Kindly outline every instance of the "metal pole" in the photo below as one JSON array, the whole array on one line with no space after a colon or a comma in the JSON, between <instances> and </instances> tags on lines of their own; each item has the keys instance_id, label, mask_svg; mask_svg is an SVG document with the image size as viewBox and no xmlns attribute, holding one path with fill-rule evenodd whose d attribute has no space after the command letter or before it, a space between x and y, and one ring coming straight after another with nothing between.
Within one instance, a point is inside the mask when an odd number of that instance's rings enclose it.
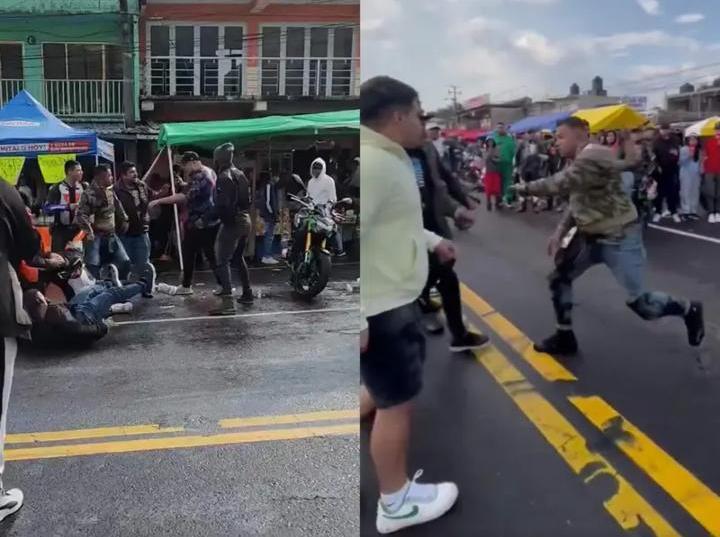
<instances>
[{"instance_id":1,"label":"metal pole","mask_svg":"<svg viewBox=\"0 0 720 537\"><path fill-rule=\"evenodd\" d=\"M180 268L184 272L184 267L182 249L178 208L175 202L173 205L176 234ZM173 171L173 163L171 146L169 144L167 148L170 183L173 196L176 194Z\"/></svg>"}]
</instances>

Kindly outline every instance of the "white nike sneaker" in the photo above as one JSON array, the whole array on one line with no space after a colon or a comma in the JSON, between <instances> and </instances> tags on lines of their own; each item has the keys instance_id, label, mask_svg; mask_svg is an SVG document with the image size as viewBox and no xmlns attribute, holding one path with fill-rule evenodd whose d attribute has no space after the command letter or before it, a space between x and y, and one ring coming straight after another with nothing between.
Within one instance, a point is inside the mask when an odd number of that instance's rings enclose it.
<instances>
[{"instance_id":1,"label":"white nike sneaker","mask_svg":"<svg viewBox=\"0 0 720 537\"><path fill-rule=\"evenodd\" d=\"M710 213L708 216L708 223L710 223L712 224L716 223L716 217L714 213Z\"/></svg>"},{"instance_id":2,"label":"white nike sneaker","mask_svg":"<svg viewBox=\"0 0 720 537\"><path fill-rule=\"evenodd\" d=\"M171 285L164 283L158 283L156 286L155 291L159 293L170 295L175 295L177 291L177 286Z\"/></svg>"},{"instance_id":3,"label":"white nike sneaker","mask_svg":"<svg viewBox=\"0 0 720 537\"><path fill-rule=\"evenodd\" d=\"M422 474L422 470L418 470L415 475L408 489L407 495L399 508L389 511L379 500L377 510L376 527L379 534L389 534L405 528L429 522L441 517L449 511L456 502L458 495L458 488L455 483L447 482L434 485L436 490L433 499L422 498L412 498L412 485Z\"/></svg>"},{"instance_id":4,"label":"white nike sneaker","mask_svg":"<svg viewBox=\"0 0 720 537\"><path fill-rule=\"evenodd\" d=\"M0 489L0 521L17 512L23 505L24 497L23 492L19 489L16 488L5 491Z\"/></svg>"},{"instance_id":5,"label":"white nike sneaker","mask_svg":"<svg viewBox=\"0 0 720 537\"><path fill-rule=\"evenodd\" d=\"M667 210L664 210L662 214L662 218L669 218L671 215L670 211L666 209Z\"/></svg>"},{"instance_id":6,"label":"white nike sneaker","mask_svg":"<svg viewBox=\"0 0 720 537\"><path fill-rule=\"evenodd\" d=\"M672 218L675 223L681 223L682 221L681 217L677 214L673 214L672 217Z\"/></svg>"},{"instance_id":7,"label":"white nike sneaker","mask_svg":"<svg viewBox=\"0 0 720 537\"><path fill-rule=\"evenodd\" d=\"M272 257L267 256L262 258L261 263L265 265L275 265L279 264L279 261Z\"/></svg>"},{"instance_id":8,"label":"white nike sneaker","mask_svg":"<svg viewBox=\"0 0 720 537\"><path fill-rule=\"evenodd\" d=\"M652 220L654 223L658 223L661 221L662 217L659 213L657 213L653 216Z\"/></svg>"}]
</instances>

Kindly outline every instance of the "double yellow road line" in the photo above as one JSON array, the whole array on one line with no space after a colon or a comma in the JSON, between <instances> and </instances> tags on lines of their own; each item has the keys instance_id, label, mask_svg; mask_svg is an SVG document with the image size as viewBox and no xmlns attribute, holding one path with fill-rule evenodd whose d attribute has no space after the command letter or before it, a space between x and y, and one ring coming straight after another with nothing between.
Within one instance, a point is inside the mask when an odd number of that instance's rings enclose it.
<instances>
[{"instance_id":1,"label":"double yellow road line","mask_svg":"<svg viewBox=\"0 0 720 537\"><path fill-rule=\"evenodd\" d=\"M215 446L272 441L293 440L327 436L354 435L359 433L359 415L357 409L349 409L282 415L224 419L216 423L220 430L251 429L247 430L206 434L183 434L189 432L183 427L165 427L155 424L17 434L8 434L6 444L23 444L23 447L5 449L5 461L16 461L120 453ZM88 440L103 440L89 442L67 443Z\"/></svg>"},{"instance_id":2,"label":"double yellow road line","mask_svg":"<svg viewBox=\"0 0 720 537\"><path fill-rule=\"evenodd\" d=\"M589 449L586 439L557 409L534 388L523 374L493 345L488 349L476 352L477 360L483 365L569 466L588 484L602 476L610 476L617 485L614 493L603 501L604 507L624 530L639 530L643 524L650 528L657 537L675 537L681 535L638 492L612 465L607 459ZM568 401L595 427L613 441L620 450L684 509L713 537L720 537L720 497L646 435L625 418L600 396L568 396ZM470 309L526 362L547 381L575 382L578 378L550 355L533 351L531 340L507 319L468 287L462 285L463 302Z\"/></svg>"}]
</instances>

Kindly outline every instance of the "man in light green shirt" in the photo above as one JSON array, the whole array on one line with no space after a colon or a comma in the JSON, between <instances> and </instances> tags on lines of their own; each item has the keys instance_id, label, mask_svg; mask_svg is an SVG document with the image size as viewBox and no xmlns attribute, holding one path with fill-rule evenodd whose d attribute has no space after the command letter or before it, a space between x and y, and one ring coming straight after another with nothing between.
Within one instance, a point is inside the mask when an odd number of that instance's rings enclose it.
<instances>
[{"instance_id":1,"label":"man in light green shirt","mask_svg":"<svg viewBox=\"0 0 720 537\"><path fill-rule=\"evenodd\" d=\"M378 532L384 534L433 520L445 514L457 500L458 490L454 483L424 484L416 482L422 472L416 473L412 481L408 481L407 456L413 400L421 391L425 344L416 304L428 277L428 251L434 252L442 262L452 261L456 255L452 243L424 229L420 196L415 174L405 148L421 148L425 140L424 117L416 91L402 82L386 77L376 77L362 84L360 98L361 120L361 306L363 326L361 341L361 374L364 385L361 394L361 414L377 407L370 442L370 453L375 467L381 495L378 505L376 522Z\"/></svg>"}]
</instances>

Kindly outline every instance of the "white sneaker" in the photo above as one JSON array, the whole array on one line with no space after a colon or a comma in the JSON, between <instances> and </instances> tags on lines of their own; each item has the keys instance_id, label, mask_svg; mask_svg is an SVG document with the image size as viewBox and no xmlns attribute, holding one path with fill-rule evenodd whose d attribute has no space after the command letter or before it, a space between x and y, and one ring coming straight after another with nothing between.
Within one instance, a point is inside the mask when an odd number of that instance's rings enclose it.
<instances>
[{"instance_id":1,"label":"white sneaker","mask_svg":"<svg viewBox=\"0 0 720 537\"><path fill-rule=\"evenodd\" d=\"M710 213L708 216L708 222L712 224L717 223L716 215L714 213Z\"/></svg>"},{"instance_id":2,"label":"white sneaker","mask_svg":"<svg viewBox=\"0 0 720 537\"><path fill-rule=\"evenodd\" d=\"M170 285L165 283L158 283L155 288L155 291L162 294L175 295L177 291L177 286Z\"/></svg>"},{"instance_id":3,"label":"white sneaker","mask_svg":"<svg viewBox=\"0 0 720 537\"><path fill-rule=\"evenodd\" d=\"M653 217L652 219L653 223L658 223L661 221L662 217L659 213L656 213Z\"/></svg>"},{"instance_id":4,"label":"white sneaker","mask_svg":"<svg viewBox=\"0 0 720 537\"><path fill-rule=\"evenodd\" d=\"M125 314L133 312L133 304L130 302L126 302L124 303L113 304L110 309L112 314Z\"/></svg>"},{"instance_id":5,"label":"white sneaker","mask_svg":"<svg viewBox=\"0 0 720 537\"><path fill-rule=\"evenodd\" d=\"M262 258L261 263L265 265L275 265L279 264L279 261L271 257L266 256Z\"/></svg>"},{"instance_id":6,"label":"white sneaker","mask_svg":"<svg viewBox=\"0 0 720 537\"><path fill-rule=\"evenodd\" d=\"M191 286L187 287L183 286L178 286L176 290L175 295L180 296L187 296L195 294Z\"/></svg>"},{"instance_id":7,"label":"white sneaker","mask_svg":"<svg viewBox=\"0 0 720 537\"><path fill-rule=\"evenodd\" d=\"M677 214L673 214L672 217L672 218L675 223L681 223L682 221L681 217Z\"/></svg>"},{"instance_id":8,"label":"white sneaker","mask_svg":"<svg viewBox=\"0 0 720 537\"><path fill-rule=\"evenodd\" d=\"M454 483L448 482L436 484L436 492L432 500L412 498L412 484L423 474L421 469L415 475L412 482L408 488L408 493L401 506L390 513L379 500L377 510L376 527L379 534L388 534L409 527L429 522L441 517L449 511L456 502L458 495L458 486Z\"/></svg>"},{"instance_id":9,"label":"white sneaker","mask_svg":"<svg viewBox=\"0 0 720 537\"><path fill-rule=\"evenodd\" d=\"M669 218L671 215L670 211L666 209L662 214L662 218Z\"/></svg>"},{"instance_id":10,"label":"white sneaker","mask_svg":"<svg viewBox=\"0 0 720 537\"><path fill-rule=\"evenodd\" d=\"M15 488L6 491L0 490L0 521L13 514L19 510L23 506L24 496L20 489Z\"/></svg>"},{"instance_id":11,"label":"white sneaker","mask_svg":"<svg viewBox=\"0 0 720 537\"><path fill-rule=\"evenodd\" d=\"M720 213L715 213L715 223L720 223Z\"/></svg>"}]
</instances>

